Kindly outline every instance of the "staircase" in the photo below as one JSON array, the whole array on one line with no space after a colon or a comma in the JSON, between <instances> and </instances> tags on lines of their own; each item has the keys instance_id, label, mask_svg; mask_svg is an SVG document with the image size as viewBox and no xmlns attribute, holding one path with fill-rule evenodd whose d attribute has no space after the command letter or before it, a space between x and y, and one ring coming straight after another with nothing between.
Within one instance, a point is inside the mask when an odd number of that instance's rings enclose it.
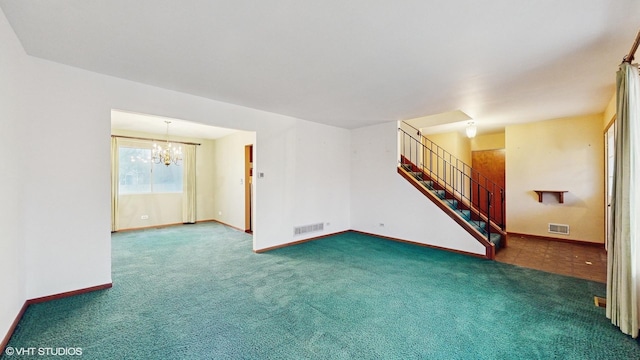
<instances>
[{"instance_id":1,"label":"staircase","mask_svg":"<svg viewBox=\"0 0 640 360\"><path fill-rule=\"evenodd\" d=\"M426 138L422 138L420 131L404 123L399 130L401 150L400 162L397 171L402 176L453 219L484 246L486 250L485 257L493 260L497 250L506 246L506 236L504 220L505 208L504 189L473 169L469 166Z\"/></svg>"}]
</instances>

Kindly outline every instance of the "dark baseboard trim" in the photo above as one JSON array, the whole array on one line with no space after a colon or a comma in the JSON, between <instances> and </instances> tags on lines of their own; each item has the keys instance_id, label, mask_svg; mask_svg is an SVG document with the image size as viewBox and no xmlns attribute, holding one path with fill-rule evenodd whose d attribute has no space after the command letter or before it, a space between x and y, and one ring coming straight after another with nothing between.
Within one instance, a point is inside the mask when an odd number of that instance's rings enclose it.
<instances>
[{"instance_id":1,"label":"dark baseboard trim","mask_svg":"<svg viewBox=\"0 0 640 360\"><path fill-rule=\"evenodd\" d=\"M110 233L121 232L134 231L139 230L154 229L158 229L183 225L190 225L200 223L215 222L237 230L245 232L245 230L225 223L215 219L210 219L206 220L199 220L194 223L174 223L157 225L142 227L119 229L117 231L113 231Z\"/></svg>"},{"instance_id":2,"label":"dark baseboard trim","mask_svg":"<svg viewBox=\"0 0 640 360\"><path fill-rule=\"evenodd\" d=\"M103 284L95 286L71 291L47 296L36 298L26 300L13 322L9 328L7 333L0 344L0 354L3 354L18 324L22 318L28 306L32 304L35 304L82 294L100 290L104 290L112 287L112 283Z\"/></svg>"},{"instance_id":3,"label":"dark baseboard trim","mask_svg":"<svg viewBox=\"0 0 640 360\"><path fill-rule=\"evenodd\" d=\"M64 298L82 294L95 291L108 289L112 287L112 283L104 284L86 288L51 295L37 298L30 299L26 301L27 305L35 304L50 301Z\"/></svg>"},{"instance_id":4,"label":"dark baseboard trim","mask_svg":"<svg viewBox=\"0 0 640 360\"><path fill-rule=\"evenodd\" d=\"M18 324L22 318L28 306L28 302L25 302L16 317L13 322L9 328L7 333L4 338L0 344L0 355L4 353L5 349L9 342L9 341L13 334Z\"/></svg>"},{"instance_id":5,"label":"dark baseboard trim","mask_svg":"<svg viewBox=\"0 0 640 360\"><path fill-rule=\"evenodd\" d=\"M205 220L199 221L196 223L214 222L218 223L225 226L232 228L239 231L245 232L245 229L242 229L238 227L234 226L231 225L215 219L211 219L209 220Z\"/></svg>"},{"instance_id":6,"label":"dark baseboard trim","mask_svg":"<svg viewBox=\"0 0 640 360\"><path fill-rule=\"evenodd\" d=\"M416 242L397 238L370 233L361 231L353 230L349 230L352 232L361 234L380 238L393 241L405 243L413 245L435 249L455 253L480 258L487 259L486 255L479 254L458 250L441 247L433 245Z\"/></svg>"},{"instance_id":7,"label":"dark baseboard trim","mask_svg":"<svg viewBox=\"0 0 640 360\"><path fill-rule=\"evenodd\" d=\"M449 206L445 204L443 200L436 196L424 186L420 184L402 167L398 167L397 170L398 174L404 178L413 186L430 200L446 214L457 223L479 242L485 247L485 255L481 257L493 260L495 259L495 251L496 253L495 245L492 243L468 222L452 210ZM497 229L496 225L492 223L489 223L495 232L501 233L503 239L506 239L506 234L502 231ZM449 251L451 249L442 248Z\"/></svg>"},{"instance_id":8,"label":"dark baseboard trim","mask_svg":"<svg viewBox=\"0 0 640 360\"><path fill-rule=\"evenodd\" d=\"M327 234L320 236L315 237L278 245L271 247L256 250L252 250L256 253L263 253L274 250L291 246L297 245L308 242L320 239L345 233L352 231L353 230L347 230L343 231Z\"/></svg>"},{"instance_id":9,"label":"dark baseboard trim","mask_svg":"<svg viewBox=\"0 0 640 360\"><path fill-rule=\"evenodd\" d=\"M183 223L173 223L169 224L165 224L149 226L131 228L119 229L115 231L111 231L113 232L111 233L122 232L151 229L157 229L175 226L179 225L183 225Z\"/></svg>"},{"instance_id":10,"label":"dark baseboard trim","mask_svg":"<svg viewBox=\"0 0 640 360\"><path fill-rule=\"evenodd\" d=\"M486 259L486 255L473 253L426 244L382 235L355 230L346 230L338 232L292 242L262 249L254 250L255 253L263 253L274 250L291 246L293 246L327 237L352 232L388 240L399 242L440 250L451 252L474 257Z\"/></svg>"},{"instance_id":11,"label":"dark baseboard trim","mask_svg":"<svg viewBox=\"0 0 640 360\"><path fill-rule=\"evenodd\" d=\"M256 253L263 253L278 249L296 245L328 237L351 232L375 237L387 240L399 242L440 250L481 258L488 258L485 256L478 254L421 243L387 236L355 230L346 230L333 233L274 246L256 250L252 250ZM0 354L3 353L12 335L28 306L32 304L36 304L82 294L90 292L108 289L112 287L112 283L108 283L91 287L30 299L25 302L8 331L0 345ZM245 231L213 219L212 220L197 221L200 222L216 222L241 231ZM513 233L509 233L509 235L516 236L520 235L531 237L545 238L537 236ZM578 242L580 241L551 238L547 239L571 242ZM153 228L173 226L183 224L169 224L171 225L154 226L148 228ZM603 245L598 243L580 242L593 245ZM118 230L120 231L137 230L146 228L140 228L136 229L132 229Z\"/></svg>"},{"instance_id":12,"label":"dark baseboard trim","mask_svg":"<svg viewBox=\"0 0 640 360\"><path fill-rule=\"evenodd\" d=\"M585 245L604 248L604 243L590 242L589 241L577 240L562 238L549 237L545 236L525 234L523 233L508 232L508 237L522 237L539 239L544 240L560 242L571 243L582 245Z\"/></svg>"}]
</instances>

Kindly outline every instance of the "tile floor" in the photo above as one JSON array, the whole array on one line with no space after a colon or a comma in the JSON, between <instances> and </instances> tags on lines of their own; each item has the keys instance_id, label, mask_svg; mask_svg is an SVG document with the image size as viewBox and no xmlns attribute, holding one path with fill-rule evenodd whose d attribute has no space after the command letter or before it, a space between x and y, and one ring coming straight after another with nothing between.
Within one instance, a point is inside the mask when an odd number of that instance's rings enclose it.
<instances>
[{"instance_id":1,"label":"tile floor","mask_svg":"<svg viewBox=\"0 0 640 360\"><path fill-rule=\"evenodd\" d=\"M496 255L496 261L549 272L606 283L607 271L607 254L602 244L598 246L555 241L517 235L508 235L508 247L498 251Z\"/></svg>"}]
</instances>

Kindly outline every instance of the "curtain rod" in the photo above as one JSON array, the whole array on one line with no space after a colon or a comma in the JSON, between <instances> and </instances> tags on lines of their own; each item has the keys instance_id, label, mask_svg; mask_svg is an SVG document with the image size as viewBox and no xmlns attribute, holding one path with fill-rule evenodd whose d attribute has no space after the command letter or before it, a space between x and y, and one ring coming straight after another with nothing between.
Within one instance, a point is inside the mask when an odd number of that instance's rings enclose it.
<instances>
[{"instance_id":1,"label":"curtain rod","mask_svg":"<svg viewBox=\"0 0 640 360\"><path fill-rule=\"evenodd\" d=\"M628 55L627 55L623 58L623 62L631 63L634 59L634 57L640 43L640 31L639 31L633 44Z\"/></svg>"},{"instance_id":2,"label":"curtain rod","mask_svg":"<svg viewBox=\"0 0 640 360\"><path fill-rule=\"evenodd\" d=\"M129 136L115 135L111 135L111 137L123 138L127 139L142 140L146 140L160 142L167 142L167 139L157 139L151 138L135 137ZM198 143L189 142L177 141L170 141L168 142L175 143L176 143L188 145L194 145L199 146L202 144Z\"/></svg>"}]
</instances>

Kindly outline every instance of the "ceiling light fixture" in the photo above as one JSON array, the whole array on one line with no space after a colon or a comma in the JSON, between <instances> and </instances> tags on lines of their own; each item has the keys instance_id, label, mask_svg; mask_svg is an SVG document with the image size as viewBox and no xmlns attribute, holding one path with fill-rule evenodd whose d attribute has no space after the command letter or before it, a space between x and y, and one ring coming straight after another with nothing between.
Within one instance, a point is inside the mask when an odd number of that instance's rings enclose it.
<instances>
[{"instance_id":1,"label":"ceiling light fixture","mask_svg":"<svg viewBox=\"0 0 640 360\"><path fill-rule=\"evenodd\" d=\"M476 135L477 131L477 127L476 127L474 122L472 121L473 122L469 122L465 130L466 134L468 138L474 138Z\"/></svg>"},{"instance_id":2,"label":"ceiling light fixture","mask_svg":"<svg viewBox=\"0 0 640 360\"><path fill-rule=\"evenodd\" d=\"M169 141L169 125L172 121L165 121L166 125L166 142L164 146L154 143L152 151L152 159L154 163L159 164L163 164L168 166L172 163L178 166L180 161L182 161L182 150L180 146L173 146Z\"/></svg>"}]
</instances>

